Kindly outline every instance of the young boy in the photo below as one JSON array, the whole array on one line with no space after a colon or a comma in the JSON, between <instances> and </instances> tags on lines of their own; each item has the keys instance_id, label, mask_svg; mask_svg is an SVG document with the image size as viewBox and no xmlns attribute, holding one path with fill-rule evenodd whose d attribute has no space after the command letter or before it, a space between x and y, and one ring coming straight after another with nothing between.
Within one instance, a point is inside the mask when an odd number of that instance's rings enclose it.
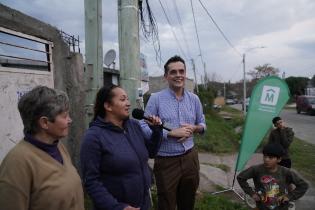
<instances>
[{"instance_id":1,"label":"young boy","mask_svg":"<svg viewBox=\"0 0 315 210\"><path fill-rule=\"evenodd\" d=\"M263 164L256 165L248 168L240 173L237 177L238 182L245 193L250 195L256 202L257 208L260 210L266 210L270 209L277 210L287 210L289 201L297 200L304 195L308 188L308 184L295 173L289 169L279 165L278 164L281 160L282 155L284 154L284 150L280 144L267 144L263 150ZM255 189L252 189L249 185L247 181L249 179L253 179L254 183ZM289 186L293 184L297 187L293 190Z\"/></svg>"}]
</instances>

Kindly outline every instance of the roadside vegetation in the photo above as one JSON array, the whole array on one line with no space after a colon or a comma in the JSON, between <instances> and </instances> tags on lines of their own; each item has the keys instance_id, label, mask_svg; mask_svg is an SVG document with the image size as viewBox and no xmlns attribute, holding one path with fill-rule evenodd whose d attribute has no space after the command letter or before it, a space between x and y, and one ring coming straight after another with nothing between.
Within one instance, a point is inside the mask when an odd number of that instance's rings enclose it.
<instances>
[{"instance_id":1,"label":"roadside vegetation","mask_svg":"<svg viewBox=\"0 0 315 210\"><path fill-rule=\"evenodd\" d=\"M248 208L243 203L235 202L232 199L228 199L224 196L212 195L208 193L205 193L200 196L197 196L196 201L195 210L210 210L208 209L215 210L247 210Z\"/></svg>"},{"instance_id":2,"label":"roadside vegetation","mask_svg":"<svg viewBox=\"0 0 315 210\"><path fill-rule=\"evenodd\" d=\"M239 147L240 143L241 135L240 133L236 132L236 128L242 125L244 121L241 111L228 107L224 107L219 113L211 111L206 112L206 120L207 128L206 132L202 135L196 137L196 141L195 141L198 151L204 152L219 153L232 153L237 151Z\"/></svg>"},{"instance_id":3,"label":"roadside vegetation","mask_svg":"<svg viewBox=\"0 0 315 210\"><path fill-rule=\"evenodd\" d=\"M201 193L197 194L196 199L195 210L242 210L246 210L247 209L244 203L236 202L234 198L229 197L220 195L212 195L209 193ZM157 202L156 187L154 186L151 191L152 195L153 208L151 208L151 210L155 210L157 205Z\"/></svg>"},{"instance_id":4,"label":"roadside vegetation","mask_svg":"<svg viewBox=\"0 0 315 210\"><path fill-rule=\"evenodd\" d=\"M308 143L297 138L294 138L294 139L291 146L290 147L290 152L293 166L291 167L297 171L308 180L311 181L315 186L315 145L311 144Z\"/></svg>"}]
</instances>

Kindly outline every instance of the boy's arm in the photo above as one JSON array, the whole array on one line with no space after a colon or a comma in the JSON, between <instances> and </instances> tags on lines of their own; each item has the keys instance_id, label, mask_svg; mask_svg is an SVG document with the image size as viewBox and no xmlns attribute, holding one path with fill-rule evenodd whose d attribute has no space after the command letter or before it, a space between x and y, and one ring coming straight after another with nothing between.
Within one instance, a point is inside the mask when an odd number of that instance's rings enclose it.
<instances>
[{"instance_id":1,"label":"boy's arm","mask_svg":"<svg viewBox=\"0 0 315 210\"><path fill-rule=\"evenodd\" d=\"M254 176L254 168L252 167L249 168L241 172L237 177L238 182L241 187L245 193L251 195L249 196L253 196L255 193L255 192L249 185L247 181L249 179L253 178Z\"/></svg>"},{"instance_id":2,"label":"boy's arm","mask_svg":"<svg viewBox=\"0 0 315 210\"><path fill-rule=\"evenodd\" d=\"M292 128L287 127L285 128L287 140L289 144L291 144L293 140L294 136L294 132Z\"/></svg>"},{"instance_id":3,"label":"boy's arm","mask_svg":"<svg viewBox=\"0 0 315 210\"><path fill-rule=\"evenodd\" d=\"M296 200L303 196L306 192L308 188L308 184L294 172L293 171L289 171L290 173L289 175L290 179L290 183L293 183L296 187L293 191L289 191L288 196L289 200Z\"/></svg>"}]
</instances>

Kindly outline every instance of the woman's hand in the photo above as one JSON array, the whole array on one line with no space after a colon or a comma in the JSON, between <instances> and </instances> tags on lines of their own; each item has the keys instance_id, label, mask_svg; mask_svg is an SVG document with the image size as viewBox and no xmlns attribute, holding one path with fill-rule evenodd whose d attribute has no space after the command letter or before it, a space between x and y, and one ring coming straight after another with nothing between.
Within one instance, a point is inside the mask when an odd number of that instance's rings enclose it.
<instances>
[{"instance_id":1,"label":"woman's hand","mask_svg":"<svg viewBox=\"0 0 315 210\"><path fill-rule=\"evenodd\" d=\"M161 119L157 116L152 115L148 117L150 120L149 122L149 120L145 120L146 122L147 123L152 126L158 126L162 125L162 123Z\"/></svg>"}]
</instances>

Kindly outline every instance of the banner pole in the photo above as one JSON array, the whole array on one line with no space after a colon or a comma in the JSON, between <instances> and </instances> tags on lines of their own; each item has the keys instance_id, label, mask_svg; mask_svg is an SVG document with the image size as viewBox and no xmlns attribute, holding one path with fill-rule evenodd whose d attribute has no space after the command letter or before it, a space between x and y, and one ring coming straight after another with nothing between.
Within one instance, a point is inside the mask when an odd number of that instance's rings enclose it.
<instances>
[{"instance_id":1,"label":"banner pole","mask_svg":"<svg viewBox=\"0 0 315 210\"><path fill-rule=\"evenodd\" d=\"M237 171L235 167L234 173L232 185L232 188L234 188L235 180Z\"/></svg>"},{"instance_id":2,"label":"banner pole","mask_svg":"<svg viewBox=\"0 0 315 210\"><path fill-rule=\"evenodd\" d=\"M229 188L224 190L211 193L213 195L214 195L227 192L230 191L234 192L242 201L245 201L245 199L241 194L236 191L234 187L236 176L237 171L236 167L235 167L233 179L232 186Z\"/></svg>"}]
</instances>

